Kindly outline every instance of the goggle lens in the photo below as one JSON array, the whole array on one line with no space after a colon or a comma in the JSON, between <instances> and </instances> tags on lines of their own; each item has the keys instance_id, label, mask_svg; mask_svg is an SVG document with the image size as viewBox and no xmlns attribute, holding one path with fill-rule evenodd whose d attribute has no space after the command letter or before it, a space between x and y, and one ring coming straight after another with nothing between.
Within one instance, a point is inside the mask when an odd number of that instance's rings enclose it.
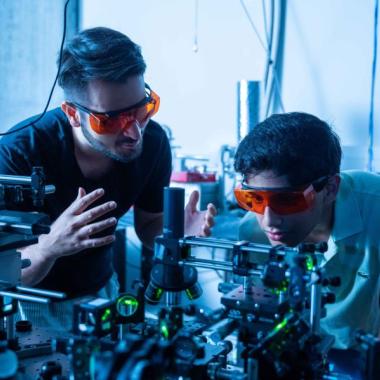
<instances>
[{"instance_id":1,"label":"goggle lens","mask_svg":"<svg viewBox=\"0 0 380 380\"><path fill-rule=\"evenodd\" d=\"M64 102L62 106L65 113L65 107L76 108L89 115L89 123L92 130L99 134L114 134L118 132L130 128L136 121L142 126L148 119L152 117L158 112L160 104L160 97L145 84L146 90L146 97L134 106L129 107L122 110L117 111L103 112L99 113L83 106L77 103Z\"/></svg>"},{"instance_id":2,"label":"goggle lens","mask_svg":"<svg viewBox=\"0 0 380 380\"><path fill-rule=\"evenodd\" d=\"M126 112L122 112L114 116L108 116L106 115L93 113L89 114L89 120L91 128L98 134L114 134L121 130L124 130L130 128L136 120L140 124L144 123L158 112L160 101L159 96L152 91L150 95L151 99L145 104L130 111Z\"/></svg>"},{"instance_id":3,"label":"goggle lens","mask_svg":"<svg viewBox=\"0 0 380 380\"><path fill-rule=\"evenodd\" d=\"M275 213L282 215L286 215L305 211L310 208L311 205L315 198L315 192L311 184L305 191L285 191L283 192L259 190L245 189L238 188L234 190L235 197L240 207L248 211L251 211L260 214L264 214L266 207L270 207Z\"/></svg>"}]
</instances>

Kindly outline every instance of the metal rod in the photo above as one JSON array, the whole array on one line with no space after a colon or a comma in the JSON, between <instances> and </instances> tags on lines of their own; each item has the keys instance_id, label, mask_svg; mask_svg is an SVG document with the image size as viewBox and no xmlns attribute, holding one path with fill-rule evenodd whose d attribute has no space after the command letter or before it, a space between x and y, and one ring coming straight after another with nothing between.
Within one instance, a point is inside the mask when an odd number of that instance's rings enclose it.
<instances>
[{"instance_id":1,"label":"metal rod","mask_svg":"<svg viewBox=\"0 0 380 380\"><path fill-rule=\"evenodd\" d=\"M228 249L232 250L234 247L239 246L239 251L246 252L272 254L283 257L289 254L299 254L300 252L299 248L295 247L291 247L283 246L275 248L269 245L252 243L235 241L227 240L228 239L209 238L186 237L178 241L184 246L193 246L206 247ZM240 243L246 243L243 245ZM315 251L318 253L318 250Z\"/></svg>"},{"instance_id":2,"label":"metal rod","mask_svg":"<svg viewBox=\"0 0 380 380\"><path fill-rule=\"evenodd\" d=\"M0 177L0 184L7 185L5 184L16 185L31 185L32 181L31 177L29 176L8 175L1 174ZM45 185L44 190L44 194L50 194L54 193L56 189L54 185Z\"/></svg>"},{"instance_id":3,"label":"metal rod","mask_svg":"<svg viewBox=\"0 0 380 380\"><path fill-rule=\"evenodd\" d=\"M167 291L166 294L166 306L175 306L180 304L180 300L181 296L180 292L175 292Z\"/></svg>"},{"instance_id":4,"label":"metal rod","mask_svg":"<svg viewBox=\"0 0 380 380\"><path fill-rule=\"evenodd\" d=\"M120 324L119 326L118 337L119 341L122 341L125 337L129 330L127 325L125 324Z\"/></svg>"},{"instance_id":5,"label":"metal rod","mask_svg":"<svg viewBox=\"0 0 380 380\"><path fill-rule=\"evenodd\" d=\"M0 174L0 183L4 184L8 184L17 185L17 184L22 185L30 185L31 183L31 177L29 176L9 175Z\"/></svg>"},{"instance_id":6,"label":"metal rod","mask_svg":"<svg viewBox=\"0 0 380 380\"><path fill-rule=\"evenodd\" d=\"M0 222L0 231L2 231L9 232L9 231L21 234L30 235L36 235L42 233L47 233L50 231L50 227L51 226L42 224L36 223L38 224L19 223L5 222Z\"/></svg>"},{"instance_id":7,"label":"metal rod","mask_svg":"<svg viewBox=\"0 0 380 380\"><path fill-rule=\"evenodd\" d=\"M42 303L46 304L52 302L47 298L39 297L35 296L27 295L20 294L7 291L0 291L0 296L7 296L12 298L15 299L33 302Z\"/></svg>"},{"instance_id":8,"label":"metal rod","mask_svg":"<svg viewBox=\"0 0 380 380\"><path fill-rule=\"evenodd\" d=\"M206 338L208 342L215 345L219 342L223 340L235 330L238 326L237 319L222 319L222 320L207 328L207 330L203 331L202 334Z\"/></svg>"},{"instance_id":9,"label":"metal rod","mask_svg":"<svg viewBox=\"0 0 380 380\"><path fill-rule=\"evenodd\" d=\"M62 292L59 292L42 289L37 288L33 288L21 286L16 286L16 289L23 292L33 294L39 295L52 298L64 299L66 298L66 294Z\"/></svg>"},{"instance_id":10,"label":"metal rod","mask_svg":"<svg viewBox=\"0 0 380 380\"><path fill-rule=\"evenodd\" d=\"M258 380L258 362L256 359L250 358L248 359L247 372L247 380Z\"/></svg>"},{"instance_id":11,"label":"metal rod","mask_svg":"<svg viewBox=\"0 0 380 380\"><path fill-rule=\"evenodd\" d=\"M44 194L50 194L55 193L55 191L56 189L54 185L45 185Z\"/></svg>"},{"instance_id":12,"label":"metal rod","mask_svg":"<svg viewBox=\"0 0 380 380\"><path fill-rule=\"evenodd\" d=\"M201 260L195 259L190 259L192 260L180 262L184 265L187 265L200 268L212 269L216 270L220 270L228 272L232 272L233 270L232 264L228 262L215 262L211 260L206 260L206 263ZM260 277L263 271L259 270L255 270L251 269L247 272L249 276Z\"/></svg>"},{"instance_id":13,"label":"metal rod","mask_svg":"<svg viewBox=\"0 0 380 380\"><path fill-rule=\"evenodd\" d=\"M310 317L310 321L311 329L312 333L317 334L319 333L320 329L321 307L321 284L317 283L311 285L311 298Z\"/></svg>"},{"instance_id":14,"label":"metal rod","mask_svg":"<svg viewBox=\"0 0 380 380\"><path fill-rule=\"evenodd\" d=\"M183 262L193 262L203 264L219 265L224 266L232 267L232 263L229 261L222 260L204 259L193 257L189 257Z\"/></svg>"},{"instance_id":15,"label":"metal rod","mask_svg":"<svg viewBox=\"0 0 380 380\"><path fill-rule=\"evenodd\" d=\"M14 339L15 337L14 319L14 315L13 314L6 316L6 321L7 337L8 341L10 339Z\"/></svg>"},{"instance_id":16,"label":"metal rod","mask_svg":"<svg viewBox=\"0 0 380 380\"><path fill-rule=\"evenodd\" d=\"M243 284L244 294L251 294L252 292L252 278L251 280L250 276L245 276L243 280L244 281Z\"/></svg>"},{"instance_id":17,"label":"metal rod","mask_svg":"<svg viewBox=\"0 0 380 380\"><path fill-rule=\"evenodd\" d=\"M198 262L199 261L189 262L186 261L181 263L184 265L186 265L199 268L211 269L220 270L228 272L232 272L232 266L230 267L222 265L213 264Z\"/></svg>"},{"instance_id":18,"label":"metal rod","mask_svg":"<svg viewBox=\"0 0 380 380\"><path fill-rule=\"evenodd\" d=\"M205 239L206 238L200 238L189 237L180 239L180 243L184 245L195 246L209 247L214 248L233 249L237 242L224 239L209 238ZM238 247L241 251L261 253L270 253L272 247L268 245L260 244L251 243ZM292 248L286 247L286 252L291 252L298 253L298 250L296 248ZM283 251L278 251L280 254L283 254Z\"/></svg>"}]
</instances>

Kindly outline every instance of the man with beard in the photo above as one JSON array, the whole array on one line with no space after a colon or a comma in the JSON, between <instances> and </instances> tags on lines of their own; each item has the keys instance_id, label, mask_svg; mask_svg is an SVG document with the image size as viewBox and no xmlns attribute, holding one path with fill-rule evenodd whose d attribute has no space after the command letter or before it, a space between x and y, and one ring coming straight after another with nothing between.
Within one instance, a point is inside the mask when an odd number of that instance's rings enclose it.
<instances>
[{"instance_id":1,"label":"man with beard","mask_svg":"<svg viewBox=\"0 0 380 380\"><path fill-rule=\"evenodd\" d=\"M50 233L41 235L37 244L22 249L22 257L31 259L31 266L22 271L22 284L64 292L71 298L89 294L100 294L110 297L115 297L117 288L113 274L111 247L117 220L134 205L134 223L137 234L145 246L152 247L154 238L162 232L163 218L163 188L169 184L171 172L171 154L168 140L162 128L150 119L159 109L159 97L144 81L145 63L139 47L126 36L109 28L93 28L81 32L70 41L63 51L58 83L64 90L65 100L61 107L48 112L41 120L24 129L17 130L34 120L30 118L12 128L17 132L0 139L0 174L30 175L34 166L44 167L46 183L55 185L56 191L54 195L47 197L43 211L49 215L53 222ZM215 206L209 205L207 211L197 212L198 193L193 193L185 211L185 233L193 235L209 235L215 213Z\"/></svg>"}]
</instances>

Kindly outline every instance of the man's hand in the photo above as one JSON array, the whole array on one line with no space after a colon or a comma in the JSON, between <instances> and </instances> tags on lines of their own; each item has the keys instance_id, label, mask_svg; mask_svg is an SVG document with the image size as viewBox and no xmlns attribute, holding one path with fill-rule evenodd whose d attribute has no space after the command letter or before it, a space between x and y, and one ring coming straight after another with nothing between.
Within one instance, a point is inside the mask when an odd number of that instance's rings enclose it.
<instances>
[{"instance_id":1,"label":"man's hand","mask_svg":"<svg viewBox=\"0 0 380 380\"><path fill-rule=\"evenodd\" d=\"M207 210L199 211L196 208L197 204L199 200L199 192L194 190L190 196L189 201L185 208L185 220L184 231L185 235L196 236L211 236L211 228L214 224L214 218L217 213L215 206L211 203L207 205Z\"/></svg>"},{"instance_id":2,"label":"man's hand","mask_svg":"<svg viewBox=\"0 0 380 380\"><path fill-rule=\"evenodd\" d=\"M84 188L79 188L77 197L74 201L56 220L51 226L50 234L41 235L39 239L38 248L42 257L46 259L56 259L60 257L74 254L86 249L100 247L114 242L114 234L99 238L92 238L91 236L97 233L113 226L117 223L116 218L112 217L100 221L94 222L93 221L106 214L117 207L116 202L110 201L89 209L93 203L104 195L104 189L97 189L86 195Z\"/></svg>"}]
</instances>

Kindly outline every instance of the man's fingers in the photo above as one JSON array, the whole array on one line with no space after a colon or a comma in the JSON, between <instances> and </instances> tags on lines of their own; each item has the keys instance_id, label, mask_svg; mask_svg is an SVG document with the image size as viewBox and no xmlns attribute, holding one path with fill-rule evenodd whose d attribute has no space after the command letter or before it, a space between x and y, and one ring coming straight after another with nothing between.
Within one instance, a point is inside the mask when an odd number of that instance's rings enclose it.
<instances>
[{"instance_id":1,"label":"man's fingers","mask_svg":"<svg viewBox=\"0 0 380 380\"><path fill-rule=\"evenodd\" d=\"M82 241L83 242L79 243L81 249L88 249L100 247L111 243L114 242L115 238L115 236L113 235L108 235L108 236L100 238L87 239Z\"/></svg>"},{"instance_id":2,"label":"man's fingers","mask_svg":"<svg viewBox=\"0 0 380 380\"><path fill-rule=\"evenodd\" d=\"M210 202L207 206L207 212L214 216L218 215L217 214L217 211L215 206L211 203Z\"/></svg>"},{"instance_id":3,"label":"man's fingers","mask_svg":"<svg viewBox=\"0 0 380 380\"><path fill-rule=\"evenodd\" d=\"M79 187L78 195L77 199L73 202L69 208L71 212L75 215L79 215L98 199L104 195L104 190L100 188L93 191L88 194L85 193L84 189L80 188Z\"/></svg>"},{"instance_id":4,"label":"man's fingers","mask_svg":"<svg viewBox=\"0 0 380 380\"><path fill-rule=\"evenodd\" d=\"M117 219L113 217L102 221L88 225L85 226L80 229L77 236L81 239L86 239L90 237L92 235L102 231L113 226L117 223Z\"/></svg>"},{"instance_id":5,"label":"man's fingers","mask_svg":"<svg viewBox=\"0 0 380 380\"><path fill-rule=\"evenodd\" d=\"M103 204L86 211L79 215L73 225L74 228L78 228L90 223L98 218L115 209L117 206L116 202L112 201L110 201Z\"/></svg>"},{"instance_id":6,"label":"man's fingers","mask_svg":"<svg viewBox=\"0 0 380 380\"><path fill-rule=\"evenodd\" d=\"M214 205L210 203L207 207L207 210L204 217L205 223L208 227L213 227L215 224L214 216L215 217L217 213L217 211Z\"/></svg>"},{"instance_id":7,"label":"man's fingers","mask_svg":"<svg viewBox=\"0 0 380 380\"><path fill-rule=\"evenodd\" d=\"M210 227L206 226L208 225L204 225L203 224L202 229L200 236L205 236L207 237L211 235L211 232Z\"/></svg>"},{"instance_id":8,"label":"man's fingers","mask_svg":"<svg viewBox=\"0 0 380 380\"><path fill-rule=\"evenodd\" d=\"M187 211L194 212L197 210L197 204L199 200L199 192L195 190L195 191L192 192L189 198L189 200L185 208Z\"/></svg>"},{"instance_id":9,"label":"man's fingers","mask_svg":"<svg viewBox=\"0 0 380 380\"><path fill-rule=\"evenodd\" d=\"M213 227L215 225L214 216L207 213L206 212L205 218L205 222L208 227Z\"/></svg>"},{"instance_id":10,"label":"man's fingers","mask_svg":"<svg viewBox=\"0 0 380 380\"><path fill-rule=\"evenodd\" d=\"M79 186L78 191L77 199L79 199L85 196L86 194L86 192L84 188L80 187Z\"/></svg>"}]
</instances>

